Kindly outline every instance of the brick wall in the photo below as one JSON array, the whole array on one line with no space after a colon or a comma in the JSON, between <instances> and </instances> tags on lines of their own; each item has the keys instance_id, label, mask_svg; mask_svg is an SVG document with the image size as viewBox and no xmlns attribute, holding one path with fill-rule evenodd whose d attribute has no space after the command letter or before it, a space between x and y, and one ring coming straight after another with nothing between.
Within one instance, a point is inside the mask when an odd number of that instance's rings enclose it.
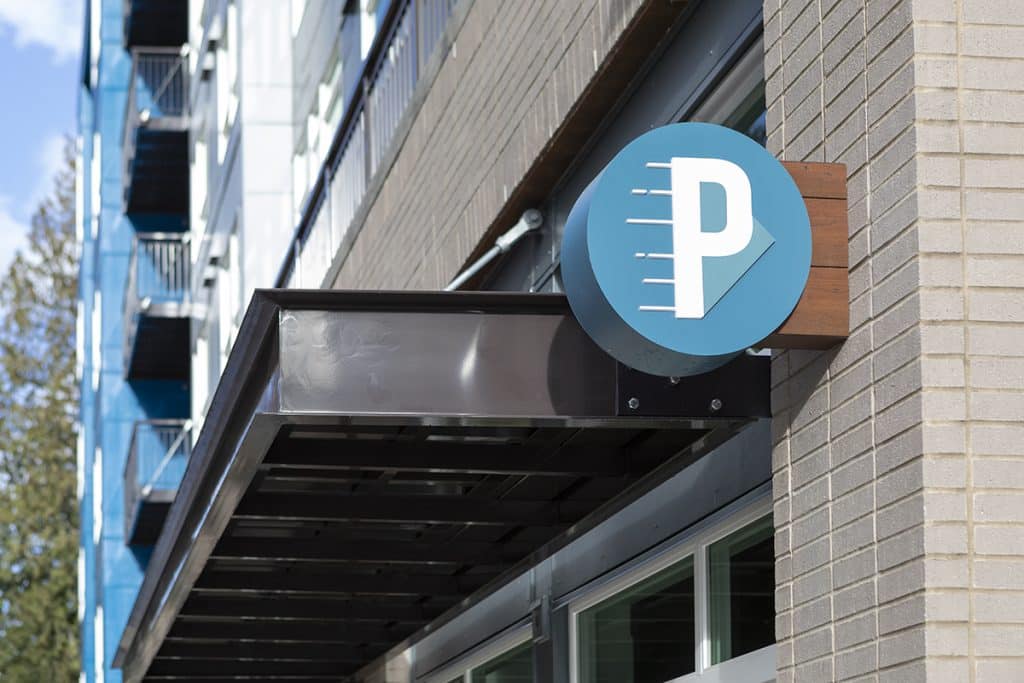
<instances>
[{"instance_id":1,"label":"brick wall","mask_svg":"<svg viewBox=\"0 0 1024 683\"><path fill-rule=\"evenodd\" d=\"M914 2L918 56L915 61L918 90L930 106L920 113L918 168L922 186L921 255L921 297L930 304L922 327L925 439L925 539L929 619L935 618L934 644L929 640L929 656L949 657L948 673L963 680L996 681L1024 680L1024 484L1024 124L1024 16L1017 0L962 0L956 3Z\"/></svg>"},{"instance_id":2,"label":"brick wall","mask_svg":"<svg viewBox=\"0 0 1024 683\"><path fill-rule=\"evenodd\" d=\"M382 186L334 283L337 288L437 289L458 273L532 163L551 137L643 2L639 0L532 0L528 2L473 1L454 42L411 125L402 149Z\"/></svg>"},{"instance_id":3,"label":"brick wall","mask_svg":"<svg viewBox=\"0 0 1024 683\"><path fill-rule=\"evenodd\" d=\"M769 148L785 158L844 162L848 168L850 200L851 338L833 353L778 353L773 362L777 549L779 680L1024 680L1024 539L1024 291L1024 93L1024 26L1000 26L1021 19L1014 0L889 0L768 0L765 5Z\"/></svg>"}]
</instances>

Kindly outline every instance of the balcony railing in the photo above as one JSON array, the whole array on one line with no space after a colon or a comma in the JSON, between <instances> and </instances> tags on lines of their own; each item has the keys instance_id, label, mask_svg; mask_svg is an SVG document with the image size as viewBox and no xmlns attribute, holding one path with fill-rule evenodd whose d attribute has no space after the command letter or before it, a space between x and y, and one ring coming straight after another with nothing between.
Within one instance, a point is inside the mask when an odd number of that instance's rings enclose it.
<instances>
[{"instance_id":1,"label":"balcony railing","mask_svg":"<svg viewBox=\"0 0 1024 683\"><path fill-rule=\"evenodd\" d=\"M149 190L145 182L163 183L163 192L148 192L157 200L168 193L167 182L175 182L175 199L183 186L187 197L188 147L187 131L188 97L188 60L179 48L134 48L132 52L132 67L126 108L122 154L124 194L131 210L133 194L142 195ZM136 203L140 202L139 210L169 213L167 207L159 204L151 206L146 202L155 199L147 195L138 197ZM140 184L142 188L133 188L133 183ZM183 172L184 183L182 187L180 177Z\"/></svg>"},{"instance_id":2,"label":"balcony railing","mask_svg":"<svg viewBox=\"0 0 1024 683\"><path fill-rule=\"evenodd\" d=\"M188 347L180 349L182 330L187 343L189 306L191 300L189 287L191 267L189 249L189 235L185 233L138 233L134 238L131 252L124 306L125 360L129 378L160 378L177 377L183 364L188 367Z\"/></svg>"},{"instance_id":3,"label":"balcony railing","mask_svg":"<svg viewBox=\"0 0 1024 683\"><path fill-rule=\"evenodd\" d=\"M125 536L129 544L153 544L158 536L169 506L175 495L191 453L191 422L187 420L146 420L136 422L133 427L125 469Z\"/></svg>"},{"instance_id":4,"label":"balcony railing","mask_svg":"<svg viewBox=\"0 0 1024 683\"><path fill-rule=\"evenodd\" d=\"M438 49L453 8L458 0L393 0L386 19L371 48L354 95L343 116L321 171L307 197L299 223L275 286L318 287L334 254L342 243L365 198L367 189L388 155L400 125L413 100L413 94L423 69Z\"/></svg>"}]
</instances>

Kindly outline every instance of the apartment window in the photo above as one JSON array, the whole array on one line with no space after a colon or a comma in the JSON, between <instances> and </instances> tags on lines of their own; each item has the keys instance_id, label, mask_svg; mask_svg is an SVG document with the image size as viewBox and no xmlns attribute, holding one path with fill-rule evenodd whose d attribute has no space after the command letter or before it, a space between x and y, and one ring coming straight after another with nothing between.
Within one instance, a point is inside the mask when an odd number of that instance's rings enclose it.
<instances>
[{"instance_id":1,"label":"apartment window","mask_svg":"<svg viewBox=\"0 0 1024 683\"><path fill-rule=\"evenodd\" d=\"M570 604L571 656L571 679L573 683L679 683L699 680L708 669L717 668L717 680L770 681L774 676L774 554L772 521L765 502L738 514L720 526L701 533L656 558L614 579Z\"/></svg>"}]
</instances>

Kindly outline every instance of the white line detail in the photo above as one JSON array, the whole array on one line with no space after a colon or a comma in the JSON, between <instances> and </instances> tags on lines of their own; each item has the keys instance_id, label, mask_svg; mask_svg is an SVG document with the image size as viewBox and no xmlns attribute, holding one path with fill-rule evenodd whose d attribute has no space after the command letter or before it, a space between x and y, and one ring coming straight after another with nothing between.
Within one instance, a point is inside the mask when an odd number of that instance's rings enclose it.
<instances>
[{"instance_id":1,"label":"white line detail","mask_svg":"<svg viewBox=\"0 0 1024 683\"><path fill-rule=\"evenodd\" d=\"M657 219L635 218L627 218L625 223L635 225L648 225L667 226L671 226L675 223L670 219Z\"/></svg>"},{"instance_id":2,"label":"white line detail","mask_svg":"<svg viewBox=\"0 0 1024 683\"><path fill-rule=\"evenodd\" d=\"M671 196L673 191L664 189L636 188L631 190L631 194L638 195L670 196Z\"/></svg>"}]
</instances>

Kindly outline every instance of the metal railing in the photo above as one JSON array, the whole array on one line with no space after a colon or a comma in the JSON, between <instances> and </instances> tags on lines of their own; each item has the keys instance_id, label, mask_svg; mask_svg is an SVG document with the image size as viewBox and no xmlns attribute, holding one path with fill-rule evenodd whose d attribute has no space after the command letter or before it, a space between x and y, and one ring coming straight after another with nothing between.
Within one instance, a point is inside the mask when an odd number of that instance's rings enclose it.
<instances>
[{"instance_id":1,"label":"metal railing","mask_svg":"<svg viewBox=\"0 0 1024 683\"><path fill-rule=\"evenodd\" d=\"M132 68L129 84L123 135L122 155L125 187L129 185L136 148L136 134L139 127L155 125L162 120L175 119L177 128L184 129L186 116L188 112L188 58L179 48L148 48L132 48Z\"/></svg>"},{"instance_id":2,"label":"metal railing","mask_svg":"<svg viewBox=\"0 0 1024 683\"><path fill-rule=\"evenodd\" d=\"M127 293L131 299L156 303L172 302L179 303L186 301L189 294L190 262L188 233L137 233L133 239L129 268Z\"/></svg>"},{"instance_id":3,"label":"metal railing","mask_svg":"<svg viewBox=\"0 0 1024 683\"><path fill-rule=\"evenodd\" d=\"M170 305L177 307L187 305L190 300L190 282L191 268L188 233L136 233L132 242L124 304L124 327L126 335L125 356L127 361L137 329L139 315L145 314L155 307Z\"/></svg>"},{"instance_id":4,"label":"metal railing","mask_svg":"<svg viewBox=\"0 0 1024 683\"><path fill-rule=\"evenodd\" d=\"M303 280L298 285L316 287L326 271L318 262L331 262L318 254L311 256L318 261L317 269L298 268L306 243L319 250L327 243L332 255L339 247L364 200L367 189L390 151L400 124L410 105L421 73L439 46L456 0L394 0L363 65L360 84L344 113L322 168L306 199L298 225L276 281L275 287L295 286L295 279ZM329 220L320 220L319 212L328 212ZM318 230L330 231L328 235L313 235Z\"/></svg>"},{"instance_id":5,"label":"metal railing","mask_svg":"<svg viewBox=\"0 0 1024 683\"><path fill-rule=\"evenodd\" d=\"M138 503L150 497L154 491L176 491L191 455L191 420L139 420L133 426L125 468L125 484L124 488L127 535L131 535L131 527Z\"/></svg>"}]
</instances>

